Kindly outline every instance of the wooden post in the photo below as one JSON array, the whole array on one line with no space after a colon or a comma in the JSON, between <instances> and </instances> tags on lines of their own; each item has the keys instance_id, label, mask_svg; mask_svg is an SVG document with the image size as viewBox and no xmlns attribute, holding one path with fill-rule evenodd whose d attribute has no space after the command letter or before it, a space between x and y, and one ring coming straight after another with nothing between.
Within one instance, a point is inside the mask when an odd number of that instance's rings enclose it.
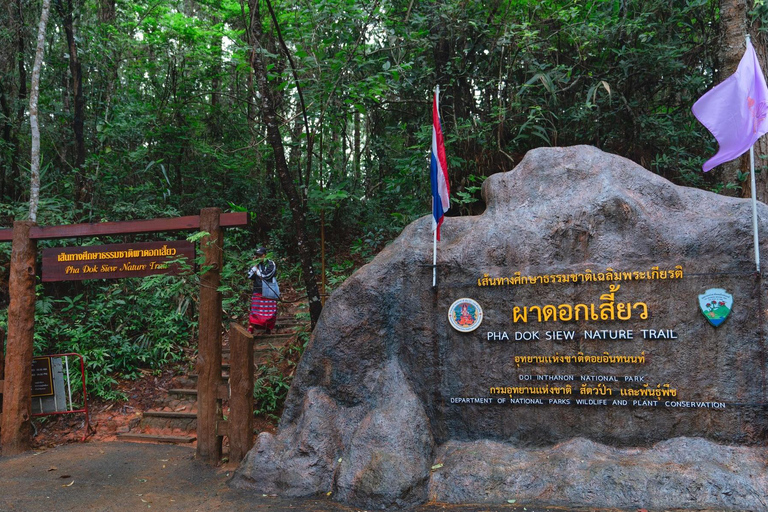
<instances>
[{"instance_id":1,"label":"wooden post","mask_svg":"<svg viewBox=\"0 0 768 512\"><path fill-rule=\"evenodd\" d=\"M31 371L33 352L35 298L35 280L36 242L30 238L30 229L36 224L31 221L18 221L14 224L9 285L10 301L8 312L8 337L4 385L2 425L0 432L0 442L4 456L16 455L28 450L31 444Z\"/></svg>"},{"instance_id":2,"label":"wooden post","mask_svg":"<svg viewBox=\"0 0 768 512\"><path fill-rule=\"evenodd\" d=\"M5 357L4 352L5 332L0 326L0 430L2 427L2 398L4 386L4 361Z\"/></svg>"},{"instance_id":3,"label":"wooden post","mask_svg":"<svg viewBox=\"0 0 768 512\"><path fill-rule=\"evenodd\" d=\"M217 422L223 418L219 393L221 381L222 354L221 339L222 305L221 294L218 290L220 283L220 275L223 259L223 231L220 225L221 210L217 208L206 208L201 210L200 221L200 230L210 233L201 239L201 247L204 258L204 272L201 276L201 283L199 313L199 342L197 363L198 379L197 448L197 458L209 463L219 464L222 453L222 440L217 431Z\"/></svg>"},{"instance_id":4,"label":"wooden post","mask_svg":"<svg viewBox=\"0 0 768 512\"><path fill-rule=\"evenodd\" d=\"M5 330L0 326L0 381L4 380L5 345ZM0 388L0 394L2 394L2 390Z\"/></svg>"},{"instance_id":5,"label":"wooden post","mask_svg":"<svg viewBox=\"0 0 768 512\"><path fill-rule=\"evenodd\" d=\"M230 398L229 403L230 409L228 431L230 445L229 462L240 462L246 455L253 445L253 422L254 360L253 337L242 325L232 324L230 331Z\"/></svg>"}]
</instances>

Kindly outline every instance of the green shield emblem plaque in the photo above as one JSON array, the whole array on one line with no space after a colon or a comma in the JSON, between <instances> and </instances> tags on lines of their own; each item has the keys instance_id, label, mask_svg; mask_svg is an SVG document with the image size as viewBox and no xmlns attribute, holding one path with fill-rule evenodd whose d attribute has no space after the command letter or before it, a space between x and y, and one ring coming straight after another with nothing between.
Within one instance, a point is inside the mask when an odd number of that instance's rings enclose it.
<instances>
[{"instance_id":1,"label":"green shield emblem plaque","mask_svg":"<svg viewBox=\"0 0 768 512\"><path fill-rule=\"evenodd\" d=\"M703 314L712 325L716 327L722 324L730 313L733 305L733 297L724 290L724 289L707 289L704 294L698 296L700 308Z\"/></svg>"}]
</instances>

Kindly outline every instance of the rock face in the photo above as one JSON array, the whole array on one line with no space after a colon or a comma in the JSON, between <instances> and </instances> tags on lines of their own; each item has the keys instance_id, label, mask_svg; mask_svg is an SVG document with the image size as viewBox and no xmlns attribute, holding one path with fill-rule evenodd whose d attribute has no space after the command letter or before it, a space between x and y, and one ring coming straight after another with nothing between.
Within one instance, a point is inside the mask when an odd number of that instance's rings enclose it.
<instances>
[{"instance_id":1,"label":"rock face","mask_svg":"<svg viewBox=\"0 0 768 512\"><path fill-rule=\"evenodd\" d=\"M658 443L653 449L619 449L577 438L547 449L518 449L504 443L489 441L465 442L449 441L438 450L436 461L446 460L445 466L434 472L430 485L430 495L444 502L487 502L506 503L508 499L516 499L516 503L546 503L553 506L576 507L598 507L626 509L766 510L765 457L768 453L765 449L723 446L698 438L678 438Z\"/></svg>"},{"instance_id":2,"label":"rock face","mask_svg":"<svg viewBox=\"0 0 768 512\"><path fill-rule=\"evenodd\" d=\"M431 288L431 218L416 220L372 262L355 273L329 299L297 371L276 436L263 433L232 479L232 485L290 497L330 492L339 500L366 508L403 508L429 499L448 502L506 502L617 507L685 508L694 504L716 508L765 509L768 498L764 462L766 370L765 283L755 272L750 202L674 185L629 161L586 146L532 150L514 170L489 177L482 187L487 209L481 216L445 219L438 249L438 287ZM482 319L473 311L474 330L454 330L449 320L470 297L483 309ZM759 231L768 238L768 209L758 204ZM730 308L731 313L717 328L704 317ZM723 291L699 303L713 289Z\"/></svg>"}]
</instances>

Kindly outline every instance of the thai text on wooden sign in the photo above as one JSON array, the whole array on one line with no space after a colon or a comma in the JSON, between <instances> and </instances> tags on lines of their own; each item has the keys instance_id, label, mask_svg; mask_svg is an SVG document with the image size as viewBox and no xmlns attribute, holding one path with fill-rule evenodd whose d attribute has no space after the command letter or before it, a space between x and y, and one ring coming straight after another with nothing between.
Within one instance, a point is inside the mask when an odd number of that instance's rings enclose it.
<instances>
[{"instance_id":1,"label":"thai text on wooden sign","mask_svg":"<svg viewBox=\"0 0 768 512\"><path fill-rule=\"evenodd\" d=\"M43 250L42 282L75 280L134 277L142 277L158 274L179 274L185 270L176 260L185 259L190 266L194 264L195 248L193 242L183 241L166 241L79 247L52 248Z\"/></svg>"}]
</instances>

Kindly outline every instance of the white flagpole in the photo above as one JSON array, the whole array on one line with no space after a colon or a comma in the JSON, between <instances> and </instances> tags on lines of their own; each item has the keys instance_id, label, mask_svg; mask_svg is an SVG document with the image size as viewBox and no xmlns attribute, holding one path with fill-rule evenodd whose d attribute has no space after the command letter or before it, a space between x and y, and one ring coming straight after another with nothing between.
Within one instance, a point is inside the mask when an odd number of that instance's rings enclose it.
<instances>
[{"instance_id":1,"label":"white flagpole","mask_svg":"<svg viewBox=\"0 0 768 512\"><path fill-rule=\"evenodd\" d=\"M435 229L433 233L433 279L432 284L433 288L436 287L436 271L437 249L437 229Z\"/></svg>"},{"instance_id":2,"label":"white flagpole","mask_svg":"<svg viewBox=\"0 0 768 512\"><path fill-rule=\"evenodd\" d=\"M756 272L760 274L760 258L759 249L758 226L756 198L756 185L754 163L754 154L753 145L750 148L750 164L751 186L752 206L753 228L754 247L756 268Z\"/></svg>"},{"instance_id":3,"label":"white flagpole","mask_svg":"<svg viewBox=\"0 0 768 512\"><path fill-rule=\"evenodd\" d=\"M752 207L753 227L753 237L755 258L756 272L760 274L760 260L759 249L758 226L757 216L756 195L756 185L754 163L754 155L753 144L750 148L750 166L751 188ZM747 45L749 45L751 41L751 36L747 33L745 37Z\"/></svg>"},{"instance_id":4,"label":"white flagpole","mask_svg":"<svg viewBox=\"0 0 768 512\"><path fill-rule=\"evenodd\" d=\"M436 286L436 272L437 250L437 231L439 228L439 226L435 226L433 233L433 278L432 287L435 288ZM435 98L439 99L439 85L436 85L435 90ZM435 222L434 215L435 209L435 205L434 203L435 199L433 195L433 203L432 207L433 217L433 222ZM434 125L433 130L434 132ZM439 104L438 107L439 110Z\"/></svg>"}]
</instances>

